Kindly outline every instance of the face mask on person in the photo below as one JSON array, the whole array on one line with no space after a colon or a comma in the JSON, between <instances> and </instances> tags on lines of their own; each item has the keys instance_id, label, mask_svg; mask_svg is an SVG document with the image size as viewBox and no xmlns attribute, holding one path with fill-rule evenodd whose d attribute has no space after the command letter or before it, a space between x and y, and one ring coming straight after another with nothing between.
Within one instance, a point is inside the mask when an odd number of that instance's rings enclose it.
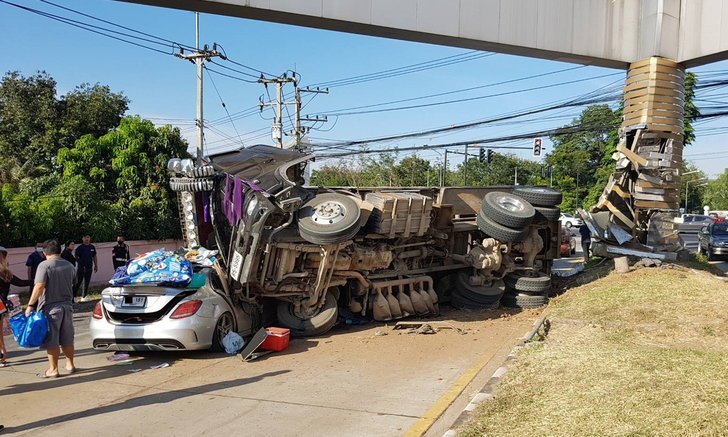
<instances>
[{"instance_id":1,"label":"face mask on person","mask_svg":"<svg viewBox=\"0 0 728 437\"><path fill-rule=\"evenodd\" d=\"M36 252L41 253L43 252L43 248L42 247L38 247L34 250L36 250Z\"/></svg>"},{"instance_id":2,"label":"face mask on person","mask_svg":"<svg viewBox=\"0 0 728 437\"><path fill-rule=\"evenodd\" d=\"M117 239L117 243L121 245L122 244L124 243L124 240L120 240L122 239L118 240Z\"/></svg>"}]
</instances>

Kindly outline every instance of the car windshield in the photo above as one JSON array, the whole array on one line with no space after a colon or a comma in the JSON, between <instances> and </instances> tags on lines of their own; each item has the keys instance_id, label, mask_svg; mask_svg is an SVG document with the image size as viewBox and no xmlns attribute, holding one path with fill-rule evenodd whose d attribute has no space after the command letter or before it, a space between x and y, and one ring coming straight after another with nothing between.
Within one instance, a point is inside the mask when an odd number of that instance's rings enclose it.
<instances>
[{"instance_id":1,"label":"car windshield","mask_svg":"<svg viewBox=\"0 0 728 437\"><path fill-rule=\"evenodd\" d=\"M565 214L565 213L561 215L565 218L572 218L573 216L569 214Z\"/></svg>"},{"instance_id":2,"label":"car windshield","mask_svg":"<svg viewBox=\"0 0 728 437\"><path fill-rule=\"evenodd\" d=\"M715 224L713 227L712 234L715 235L728 236L728 224Z\"/></svg>"}]
</instances>

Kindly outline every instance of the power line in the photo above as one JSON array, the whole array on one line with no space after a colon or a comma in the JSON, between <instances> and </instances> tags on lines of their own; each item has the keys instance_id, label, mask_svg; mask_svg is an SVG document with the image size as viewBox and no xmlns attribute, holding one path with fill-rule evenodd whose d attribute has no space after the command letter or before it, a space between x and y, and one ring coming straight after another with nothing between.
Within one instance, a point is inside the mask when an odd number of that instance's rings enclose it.
<instances>
[{"instance_id":1,"label":"power line","mask_svg":"<svg viewBox=\"0 0 728 437\"><path fill-rule=\"evenodd\" d=\"M230 119L230 123L233 127L237 136L241 143L241 145L244 145L241 138L239 133L235 125L230 116L230 114L213 79L212 80L212 75L208 75L208 77L214 88L220 100L221 104L223 108L227 114L229 119ZM203 63L203 68L207 68L205 67Z\"/></svg>"}]
</instances>

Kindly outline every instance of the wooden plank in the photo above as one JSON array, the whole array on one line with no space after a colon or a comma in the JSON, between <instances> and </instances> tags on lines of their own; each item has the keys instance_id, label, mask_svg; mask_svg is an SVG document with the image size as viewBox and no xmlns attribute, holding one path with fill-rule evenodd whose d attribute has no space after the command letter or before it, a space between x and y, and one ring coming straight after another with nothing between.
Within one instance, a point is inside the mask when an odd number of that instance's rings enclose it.
<instances>
[{"instance_id":1,"label":"wooden plank","mask_svg":"<svg viewBox=\"0 0 728 437\"><path fill-rule=\"evenodd\" d=\"M625 155L635 166L646 165L648 160L640 156L623 146L617 146L617 150Z\"/></svg>"},{"instance_id":2,"label":"wooden plank","mask_svg":"<svg viewBox=\"0 0 728 437\"><path fill-rule=\"evenodd\" d=\"M673 82L654 79L649 79L647 80L638 81L634 81L631 83L626 83L622 90L626 93L627 92L636 90L644 88L661 88L669 90L679 91L684 96L684 83L679 83Z\"/></svg>"},{"instance_id":3,"label":"wooden plank","mask_svg":"<svg viewBox=\"0 0 728 437\"><path fill-rule=\"evenodd\" d=\"M639 98L646 98L648 99L652 96L665 96L672 97L682 103L684 102L684 94L682 91L656 87L645 87L635 90L624 93L624 100L634 99Z\"/></svg>"},{"instance_id":4,"label":"wooden plank","mask_svg":"<svg viewBox=\"0 0 728 437\"><path fill-rule=\"evenodd\" d=\"M653 95L643 95L639 96L634 96L628 99L624 99L625 105L628 106L639 104L643 102L648 103L652 102L663 103L668 103L682 106L685 102L681 99L677 99L671 96Z\"/></svg>"},{"instance_id":5,"label":"wooden plank","mask_svg":"<svg viewBox=\"0 0 728 437\"><path fill-rule=\"evenodd\" d=\"M635 223L625 215L609 201L607 200L605 204L609 210L615 216L627 226L630 228L635 228Z\"/></svg>"},{"instance_id":6,"label":"wooden plank","mask_svg":"<svg viewBox=\"0 0 728 437\"><path fill-rule=\"evenodd\" d=\"M643 180L638 179L636 183L636 187L643 188L659 188L672 189L679 188L677 184L665 182L655 183L649 181Z\"/></svg>"},{"instance_id":7,"label":"wooden plank","mask_svg":"<svg viewBox=\"0 0 728 437\"><path fill-rule=\"evenodd\" d=\"M678 202L661 202L651 201L635 200L635 207L645 209L678 209Z\"/></svg>"},{"instance_id":8,"label":"wooden plank","mask_svg":"<svg viewBox=\"0 0 728 437\"><path fill-rule=\"evenodd\" d=\"M658 72L650 71L639 73L635 73L628 75L625 81L626 84L636 83L636 82L648 80L658 80L677 83L684 84L684 78L678 75L674 75L667 73Z\"/></svg>"},{"instance_id":9,"label":"wooden plank","mask_svg":"<svg viewBox=\"0 0 728 437\"><path fill-rule=\"evenodd\" d=\"M649 101L645 101L643 102L636 102L635 104L626 106L624 108L624 113L634 112L635 111L647 109L658 109L683 113L685 109L681 106L672 102L668 103Z\"/></svg>"}]
</instances>

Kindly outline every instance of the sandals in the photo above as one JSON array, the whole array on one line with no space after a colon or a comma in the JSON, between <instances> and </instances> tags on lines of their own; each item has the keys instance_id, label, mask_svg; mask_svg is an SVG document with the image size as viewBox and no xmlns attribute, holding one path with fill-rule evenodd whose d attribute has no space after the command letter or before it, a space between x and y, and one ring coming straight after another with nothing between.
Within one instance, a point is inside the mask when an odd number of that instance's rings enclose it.
<instances>
[{"instance_id":1,"label":"sandals","mask_svg":"<svg viewBox=\"0 0 728 437\"><path fill-rule=\"evenodd\" d=\"M78 368L74 367L71 369L66 369L66 372L69 374L73 374L78 372L79 370Z\"/></svg>"},{"instance_id":2,"label":"sandals","mask_svg":"<svg viewBox=\"0 0 728 437\"><path fill-rule=\"evenodd\" d=\"M55 378L56 378L60 375L58 373L51 375L49 375L45 372L41 373L38 373L36 376L42 379Z\"/></svg>"}]
</instances>

